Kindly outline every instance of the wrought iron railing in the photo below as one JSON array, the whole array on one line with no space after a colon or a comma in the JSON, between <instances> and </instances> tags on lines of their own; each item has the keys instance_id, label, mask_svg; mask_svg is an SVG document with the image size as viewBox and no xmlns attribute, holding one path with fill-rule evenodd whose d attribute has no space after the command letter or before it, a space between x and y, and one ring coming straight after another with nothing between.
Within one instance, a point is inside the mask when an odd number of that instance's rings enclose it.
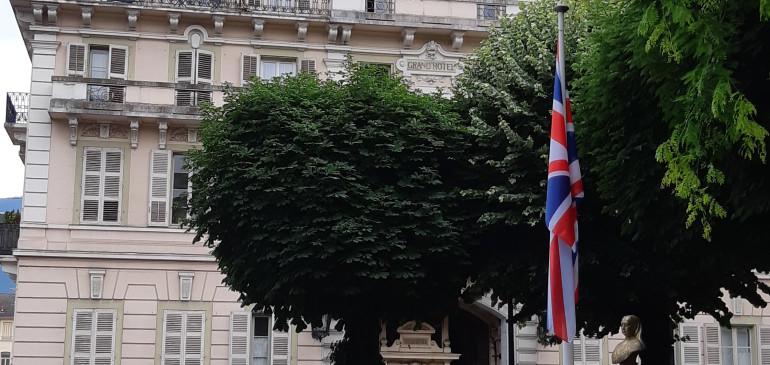
<instances>
[{"instance_id":1,"label":"wrought iron railing","mask_svg":"<svg viewBox=\"0 0 770 365\"><path fill-rule=\"evenodd\" d=\"M5 123L26 123L29 119L29 93L15 92L8 92L6 99L6 116Z\"/></svg>"},{"instance_id":2,"label":"wrought iron railing","mask_svg":"<svg viewBox=\"0 0 770 365\"><path fill-rule=\"evenodd\" d=\"M87 89L88 97L88 101L108 102L117 103L124 103L125 97L125 86L103 85L97 85L89 84Z\"/></svg>"},{"instance_id":3,"label":"wrought iron railing","mask_svg":"<svg viewBox=\"0 0 770 365\"><path fill-rule=\"evenodd\" d=\"M477 4L477 20L497 20L503 17L506 13L506 5L497 5Z\"/></svg>"},{"instance_id":4,"label":"wrought iron railing","mask_svg":"<svg viewBox=\"0 0 770 365\"><path fill-rule=\"evenodd\" d=\"M17 248L19 238L20 228L19 223L0 223L0 255L11 255L13 249Z\"/></svg>"},{"instance_id":5,"label":"wrought iron railing","mask_svg":"<svg viewBox=\"0 0 770 365\"><path fill-rule=\"evenodd\" d=\"M330 0L116 0L115 2L153 7L187 8L197 10L243 11L294 14L301 15L330 15Z\"/></svg>"},{"instance_id":6,"label":"wrought iron railing","mask_svg":"<svg viewBox=\"0 0 770 365\"><path fill-rule=\"evenodd\" d=\"M394 14L394 0L366 0L366 12L370 13L387 14Z\"/></svg>"}]
</instances>

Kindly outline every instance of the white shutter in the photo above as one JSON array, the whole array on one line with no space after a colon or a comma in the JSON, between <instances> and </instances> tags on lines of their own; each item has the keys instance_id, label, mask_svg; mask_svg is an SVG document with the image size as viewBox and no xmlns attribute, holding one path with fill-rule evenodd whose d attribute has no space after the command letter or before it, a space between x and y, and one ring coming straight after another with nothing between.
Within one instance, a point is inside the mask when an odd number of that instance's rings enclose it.
<instances>
[{"instance_id":1,"label":"white shutter","mask_svg":"<svg viewBox=\"0 0 770 365\"><path fill-rule=\"evenodd\" d=\"M760 365L770 365L770 326L759 326L759 344L760 348L759 355Z\"/></svg>"},{"instance_id":2,"label":"white shutter","mask_svg":"<svg viewBox=\"0 0 770 365\"><path fill-rule=\"evenodd\" d=\"M195 106L194 92L190 90L176 90L176 106Z\"/></svg>"},{"instance_id":3,"label":"white shutter","mask_svg":"<svg viewBox=\"0 0 770 365\"><path fill-rule=\"evenodd\" d=\"M86 62L86 45L74 43L70 43L67 50L67 75L74 75L83 76L85 72Z\"/></svg>"},{"instance_id":4,"label":"white shutter","mask_svg":"<svg viewBox=\"0 0 770 365\"><path fill-rule=\"evenodd\" d=\"M680 324L680 337L688 336L689 340L681 342L681 347L682 365L701 365L701 327L696 324Z\"/></svg>"},{"instance_id":5,"label":"white shutter","mask_svg":"<svg viewBox=\"0 0 770 365\"><path fill-rule=\"evenodd\" d=\"M308 59L305 59L301 60L301 72L312 74L316 74L316 61L314 60Z\"/></svg>"},{"instance_id":6,"label":"white shutter","mask_svg":"<svg viewBox=\"0 0 770 365\"><path fill-rule=\"evenodd\" d=\"M259 55L242 55L241 62L241 76L242 86L246 86L248 82L253 77L258 76Z\"/></svg>"},{"instance_id":7,"label":"white shutter","mask_svg":"<svg viewBox=\"0 0 770 365\"><path fill-rule=\"evenodd\" d=\"M290 346L289 342L290 338L288 332L273 330L271 338L271 349L270 353L271 357L270 365L289 365L289 350ZM274 324L274 316L272 322Z\"/></svg>"},{"instance_id":8,"label":"white shutter","mask_svg":"<svg viewBox=\"0 0 770 365\"><path fill-rule=\"evenodd\" d=\"M205 103L211 103L212 101L212 92L210 91L197 91L195 94L195 104L196 106L200 106L204 104Z\"/></svg>"},{"instance_id":9,"label":"white shutter","mask_svg":"<svg viewBox=\"0 0 770 365\"><path fill-rule=\"evenodd\" d=\"M94 365L114 365L116 315L116 310L96 310L96 318L94 348Z\"/></svg>"},{"instance_id":10,"label":"white shutter","mask_svg":"<svg viewBox=\"0 0 770 365\"><path fill-rule=\"evenodd\" d=\"M104 179L102 195L103 201L101 220L103 222L119 223L120 219L120 215L122 192L123 149L104 149Z\"/></svg>"},{"instance_id":11,"label":"white shutter","mask_svg":"<svg viewBox=\"0 0 770 365\"><path fill-rule=\"evenodd\" d=\"M583 337L583 347L584 365L601 365L601 339Z\"/></svg>"},{"instance_id":12,"label":"white shutter","mask_svg":"<svg viewBox=\"0 0 770 365\"><path fill-rule=\"evenodd\" d=\"M126 79L127 72L128 54L128 47L122 46L110 45L109 50L109 78L114 79Z\"/></svg>"},{"instance_id":13,"label":"white shutter","mask_svg":"<svg viewBox=\"0 0 770 365\"><path fill-rule=\"evenodd\" d=\"M201 84L213 84L214 56L215 55L211 52L203 50L197 50L197 76L196 83Z\"/></svg>"},{"instance_id":14,"label":"white shutter","mask_svg":"<svg viewBox=\"0 0 770 365\"><path fill-rule=\"evenodd\" d=\"M168 311L164 311L163 336L162 354L161 365L182 365L182 350L183 330L184 316L183 312Z\"/></svg>"},{"instance_id":15,"label":"white shutter","mask_svg":"<svg viewBox=\"0 0 770 365\"><path fill-rule=\"evenodd\" d=\"M718 324L705 324L704 327L705 349L706 349L705 353L706 365L721 365L720 356L720 328Z\"/></svg>"},{"instance_id":16,"label":"white shutter","mask_svg":"<svg viewBox=\"0 0 770 365\"><path fill-rule=\"evenodd\" d=\"M583 349L582 345L581 336L576 336L573 340L572 346L573 352L573 361L575 365L583 365Z\"/></svg>"},{"instance_id":17,"label":"white shutter","mask_svg":"<svg viewBox=\"0 0 770 365\"><path fill-rule=\"evenodd\" d=\"M193 52L192 50L178 50L176 56L176 82L183 82L192 83L194 71Z\"/></svg>"},{"instance_id":18,"label":"white shutter","mask_svg":"<svg viewBox=\"0 0 770 365\"><path fill-rule=\"evenodd\" d=\"M171 168L171 162L172 156L171 151L159 150L152 150L150 155L151 159L150 164L150 184L148 218L148 225L155 226L169 226L169 204Z\"/></svg>"},{"instance_id":19,"label":"white shutter","mask_svg":"<svg viewBox=\"0 0 770 365\"><path fill-rule=\"evenodd\" d=\"M73 334L71 339L72 345L71 365L92 365L93 337L94 311L90 309L85 310L81 309L75 309L73 313Z\"/></svg>"},{"instance_id":20,"label":"white shutter","mask_svg":"<svg viewBox=\"0 0 770 365\"><path fill-rule=\"evenodd\" d=\"M228 365L249 365L249 357L250 329L251 318L249 312L232 312L230 318L230 333L229 356L229 361Z\"/></svg>"},{"instance_id":21,"label":"white shutter","mask_svg":"<svg viewBox=\"0 0 770 365\"><path fill-rule=\"evenodd\" d=\"M83 177L81 195L81 222L89 222L98 223L101 215L101 198L100 193L102 190L102 160L103 154L101 149L97 148L85 148L83 155Z\"/></svg>"},{"instance_id":22,"label":"white shutter","mask_svg":"<svg viewBox=\"0 0 770 365\"><path fill-rule=\"evenodd\" d=\"M185 325L184 348L184 361L183 365L203 365L204 353L204 340L205 318L205 312L185 312Z\"/></svg>"}]
</instances>

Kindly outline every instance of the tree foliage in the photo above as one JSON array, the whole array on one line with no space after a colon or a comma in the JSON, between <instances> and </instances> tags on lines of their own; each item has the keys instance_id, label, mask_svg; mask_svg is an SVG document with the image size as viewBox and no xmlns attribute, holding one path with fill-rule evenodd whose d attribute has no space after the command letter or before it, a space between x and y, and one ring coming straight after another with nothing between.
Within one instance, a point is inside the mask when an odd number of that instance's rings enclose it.
<instances>
[{"instance_id":1,"label":"tree foliage","mask_svg":"<svg viewBox=\"0 0 770 365\"><path fill-rule=\"evenodd\" d=\"M379 320L440 318L457 305L457 297L469 277L470 263L465 237L467 217L462 209L456 165L464 160L466 133L447 101L437 96L414 94L401 81L374 67L351 68L343 82L323 81L308 75L253 83L249 89L228 91L223 108L209 107L202 122L201 139L204 148L190 153L193 189L190 227L197 232L196 239L212 247L227 285L241 293L241 302L275 315L277 328L286 329L289 322L302 331L308 322L319 326L323 314L340 320L345 329L344 354L336 354L337 364L379 364Z\"/></svg>"}]
</instances>

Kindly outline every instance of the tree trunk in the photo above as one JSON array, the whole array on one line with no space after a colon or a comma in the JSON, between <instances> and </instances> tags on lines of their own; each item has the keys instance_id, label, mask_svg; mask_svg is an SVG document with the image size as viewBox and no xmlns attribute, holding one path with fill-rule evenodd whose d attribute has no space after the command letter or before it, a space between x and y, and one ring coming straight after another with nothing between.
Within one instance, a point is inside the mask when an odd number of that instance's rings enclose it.
<instances>
[{"instance_id":1,"label":"tree trunk","mask_svg":"<svg viewBox=\"0 0 770 365\"><path fill-rule=\"evenodd\" d=\"M642 324L642 338L647 348L640 355L643 365L673 365L673 330L669 316L665 313L651 308L646 308L637 312Z\"/></svg>"},{"instance_id":2,"label":"tree trunk","mask_svg":"<svg viewBox=\"0 0 770 365\"><path fill-rule=\"evenodd\" d=\"M379 334L381 329L379 318L348 318L344 320L344 338L333 346L333 351L330 357L334 365L379 365L383 364L383 360L380 354Z\"/></svg>"}]
</instances>

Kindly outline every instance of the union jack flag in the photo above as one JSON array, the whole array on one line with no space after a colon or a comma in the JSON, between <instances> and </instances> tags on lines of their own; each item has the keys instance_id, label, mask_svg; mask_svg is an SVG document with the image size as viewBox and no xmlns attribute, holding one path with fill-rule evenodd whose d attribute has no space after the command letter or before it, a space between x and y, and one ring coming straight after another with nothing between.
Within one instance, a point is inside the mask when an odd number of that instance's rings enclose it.
<instances>
[{"instance_id":1,"label":"union jack flag","mask_svg":"<svg viewBox=\"0 0 770 365\"><path fill-rule=\"evenodd\" d=\"M552 118L546 205L546 223L550 232L547 325L548 330L563 341L572 342L576 331L575 305L578 298L578 230L576 204L583 196L583 189L577 153L574 130L568 93L561 77L558 50L557 56Z\"/></svg>"}]
</instances>

